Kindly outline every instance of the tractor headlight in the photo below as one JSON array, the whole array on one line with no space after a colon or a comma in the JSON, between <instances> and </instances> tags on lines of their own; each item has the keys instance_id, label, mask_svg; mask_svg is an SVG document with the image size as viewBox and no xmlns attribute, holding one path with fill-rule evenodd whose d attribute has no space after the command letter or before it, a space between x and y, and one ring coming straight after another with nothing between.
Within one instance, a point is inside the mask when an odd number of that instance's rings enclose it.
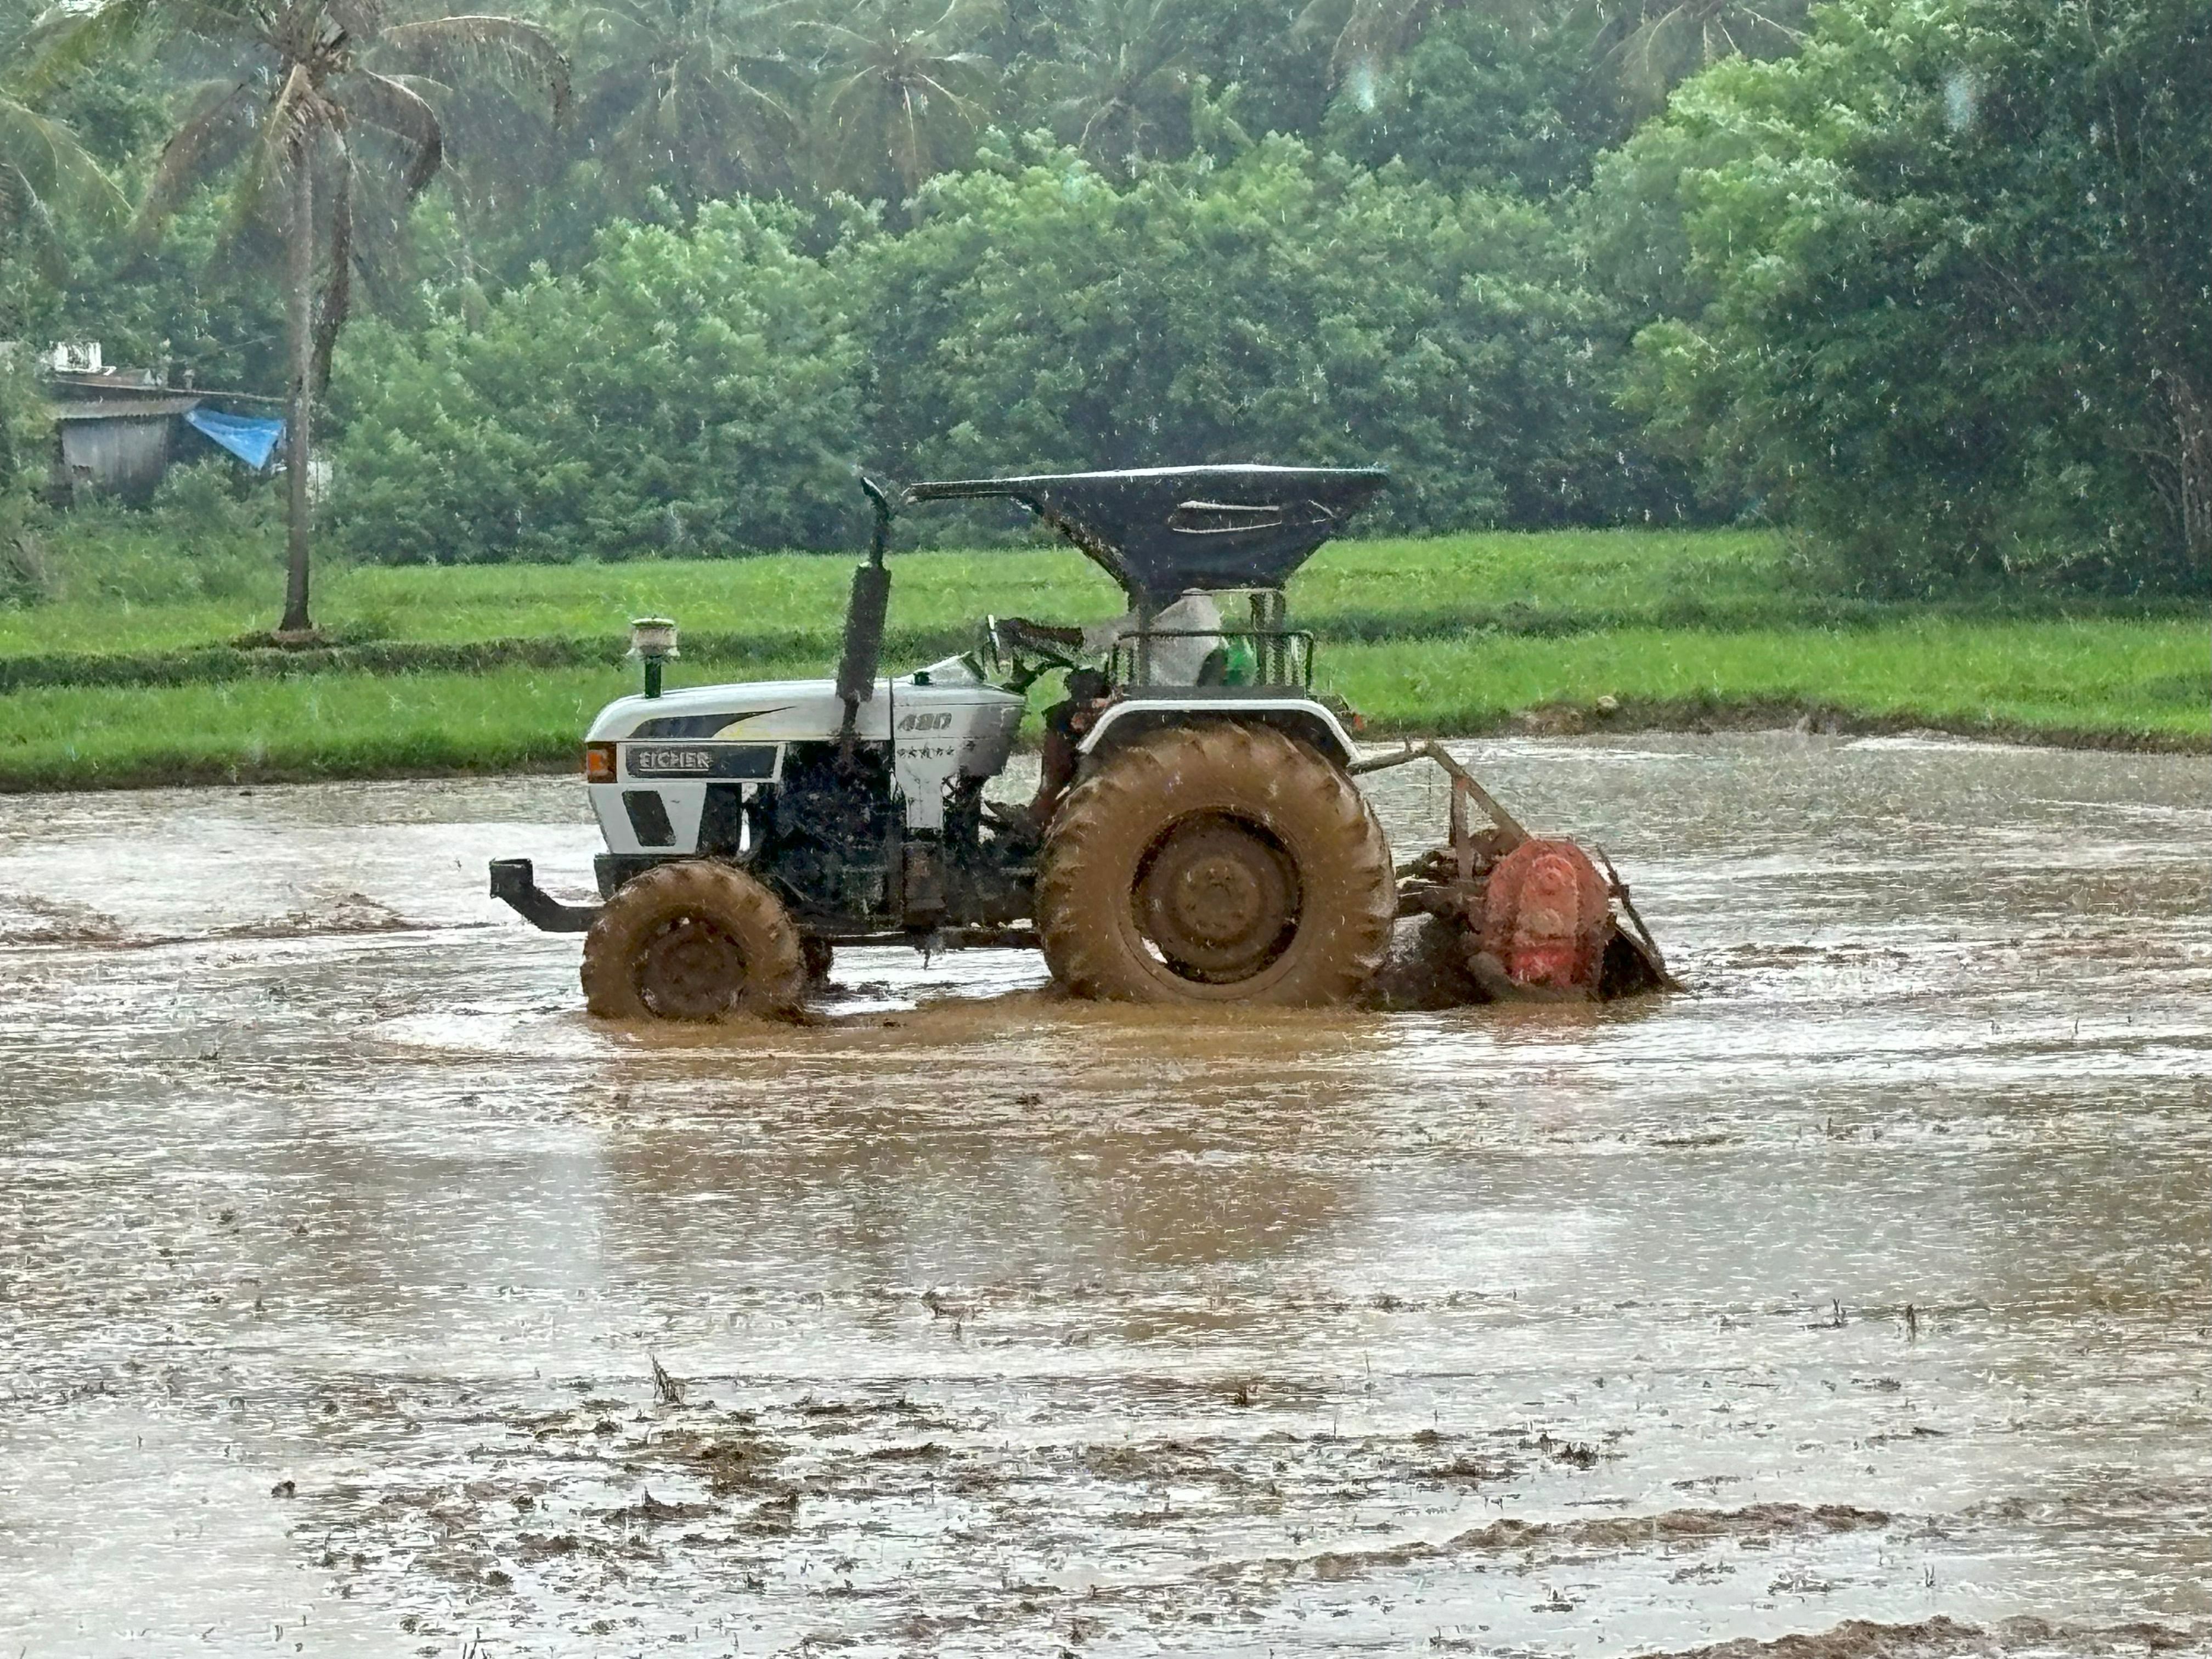
<instances>
[{"instance_id":1,"label":"tractor headlight","mask_svg":"<svg viewBox=\"0 0 2212 1659\"><path fill-rule=\"evenodd\" d=\"M591 742L584 745L584 776L586 783L613 783L617 775L617 748L612 742Z\"/></svg>"}]
</instances>

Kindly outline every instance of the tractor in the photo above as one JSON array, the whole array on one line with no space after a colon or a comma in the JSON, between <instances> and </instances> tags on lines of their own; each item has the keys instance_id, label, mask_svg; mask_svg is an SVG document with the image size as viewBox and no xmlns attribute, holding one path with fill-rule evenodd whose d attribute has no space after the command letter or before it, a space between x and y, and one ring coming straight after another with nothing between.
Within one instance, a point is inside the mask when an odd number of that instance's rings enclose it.
<instances>
[{"instance_id":1,"label":"tractor","mask_svg":"<svg viewBox=\"0 0 2212 1659\"><path fill-rule=\"evenodd\" d=\"M607 705L585 737L583 777L606 848L595 860L600 903L568 904L541 891L528 860L495 860L490 890L540 929L586 933L580 975L588 1009L604 1018L699 1020L790 1011L828 976L836 946L908 943L932 951L981 946L1040 948L1054 981L1077 996L1152 1003L1328 1005L1370 995L1401 917L1419 919L1466 1000L1609 998L1672 983L1624 885L1569 842L1534 838L1437 743L1364 750L1352 709L1315 687L1315 637L1288 624L1284 584L1388 482L1383 471L1237 465L916 483L896 493L863 478L875 518L872 548L852 582L836 678L672 688L664 684L676 629L659 617L632 625L645 690ZM1014 501L1108 571L1130 606L1097 657L1033 623L986 617L971 649L897 676L880 672L891 578L886 556L896 514L928 502ZM985 797L1009 763L1034 684L1056 672L1085 691L1068 756L1073 777L1042 818ZM1419 760L1439 765L1450 779L1449 844L1399 867L1358 780L1364 773ZM1207 606L1201 627L1172 625L1195 595Z\"/></svg>"}]
</instances>

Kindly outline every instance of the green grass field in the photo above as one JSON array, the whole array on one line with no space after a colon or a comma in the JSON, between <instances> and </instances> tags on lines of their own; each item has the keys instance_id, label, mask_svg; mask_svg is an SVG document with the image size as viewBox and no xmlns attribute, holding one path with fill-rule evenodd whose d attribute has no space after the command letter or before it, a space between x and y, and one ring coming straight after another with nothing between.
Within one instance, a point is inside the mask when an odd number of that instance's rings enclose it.
<instances>
[{"instance_id":1,"label":"green grass field","mask_svg":"<svg viewBox=\"0 0 2212 1659\"><path fill-rule=\"evenodd\" d=\"M1293 581L1291 601L1302 621L1366 634L1498 625L1577 628L1601 622L1737 625L1832 617L1835 604L1795 596L1779 580L1784 550L1778 537L1754 533L1592 532L1341 543L1326 548ZM629 617L658 610L698 635L797 633L835 640L853 560L842 556L773 556L744 559L568 565L360 566L325 570L316 584L316 619L336 639L459 642L510 637L616 638ZM968 552L918 552L895 556L894 625L908 630L965 629L987 613L1097 618L1121 610L1114 584L1078 552L1057 546ZM274 571L257 590L222 598L189 596L159 604L109 592L76 591L64 602L0 611L0 657L163 652L218 644L270 623L281 580Z\"/></svg>"},{"instance_id":2,"label":"green grass field","mask_svg":"<svg viewBox=\"0 0 2212 1659\"><path fill-rule=\"evenodd\" d=\"M1291 586L1293 618L1322 635L1320 682L1364 710L1374 732L1493 732L1529 710L1551 710L1559 723L1628 726L1831 714L1850 723L2180 748L2205 748L2212 690L2205 619L2182 608L1891 606L1839 597L1794 578L1780 538L1747 532L1597 532L1342 543L1325 549ZM569 759L593 710L635 684L618 654L627 617L653 611L678 617L690 643L675 679L760 678L830 672L852 558L791 556L726 561L563 566L366 567L326 570L319 585L318 621L345 648L303 659L233 647L235 637L268 624L273 592L160 601L92 592L0 613L0 787L64 787L192 780L330 776L554 765ZM892 627L902 668L964 641L985 612L1085 622L1121 609L1111 583L1072 550L1012 550L897 557Z\"/></svg>"},{"instance_id":3,"label":"green grass field","mask_svg":"<svg viewBox=\"0 0 2212 1659\"><path fill-rule=\"evenodd\" d=\"M1632 626L1723 629L1869 623L1948 611L1985 616L1990 605L1901 605L1837 595L1796 578L1783 538L1768 532L1595 531L1334 543L1294 578L1290 594L1297 620L1336 638L1431 636L1482 629L1547 635ZM853 558L835 555L568 565L366 566L326 568L317 577L317 622L335 639L453 644L518 637L614 641L629 617L653 611L677 616L689 635L836 638ZM107 593L91 582L73 584L64 602L0 610L0 659L173 652L225 643L272 623L282 577L274 568L236 594L147 601L143 579ZM1054 547L896 555L893 627L915 633L969 629L986 612L1093 620L1121 609L1112 582L1073 549ZM2045 601L2034 614L2100 609Z\"/></svg>"}]
</instances>

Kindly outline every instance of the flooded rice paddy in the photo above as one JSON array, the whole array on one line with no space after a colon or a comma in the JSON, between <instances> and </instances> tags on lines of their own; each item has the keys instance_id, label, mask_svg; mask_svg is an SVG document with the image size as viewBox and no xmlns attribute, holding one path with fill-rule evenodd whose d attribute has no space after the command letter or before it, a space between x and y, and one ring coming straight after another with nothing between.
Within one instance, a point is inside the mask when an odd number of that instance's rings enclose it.
<instances>
[{"instance_id":1,"label":"flooded rice paddy","mask_svg":"<svg viewBox=\"0 0 2212 1659\"><path fill-rule=\"evenodd\" d=\"M847 952L822 1026L614 1030L580 1013L574 939L537 935L482 896L487 858L529 854L551 888L581 888L595 842L572 783L540 778L0 799L0 1654L1906 1654L2212 1651L2212 766L2202 760L1778 735L1468 744L1461 751L1524 818L1606 846L1692 991L1608 1008L1196 1018L1065 1004L1024 955ZM1412 778L1376 783L1401 853L1442 803Z\"/></svg>"}]
</instances>

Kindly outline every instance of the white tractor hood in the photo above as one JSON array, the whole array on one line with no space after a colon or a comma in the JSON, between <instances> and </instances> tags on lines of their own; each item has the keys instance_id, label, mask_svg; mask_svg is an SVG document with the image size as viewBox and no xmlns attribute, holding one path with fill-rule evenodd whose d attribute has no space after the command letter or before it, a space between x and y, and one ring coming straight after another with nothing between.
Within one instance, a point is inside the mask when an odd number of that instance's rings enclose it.
<instances>
[{"instance_id":1,"label":"white tractor hood","mask_svg":"<svg viewBox=\"0 0 2212 1659\"><path fill-rule=\"evenodd\" d=\"M667 690L659 696L628 696L605 707L588 732L587 741L618 740L637 736L698 740L806 741L834 738L841 730L844 709L830 678L688 687ZM881 741L889 736L893 682L887 678L878 681L875 696L860 705L855 733L861 740Z\"/></svg>"},{"instance_id":2,"label":"white tractor hood","mask_svg":"<svg viewBox=\"0 0 2212 1659\"><path fill-rule=\"evenodd\" d=\"M678 779L660 769L668 752L685 746L831 743L841 737L845 710L831 679L813 679L692 687L622 698L603 708L587 733L587 741L618 744L621 758L616 781L590 787L611 851L690 850L695 844L706 789L716 774L716 750L696 748L678 757L688 776ZM877 680L874 696L860 705L854 735L860 743L890 744L894 787L905 802L909 830L934 831L941 826L945 791L954 778L989 779L1004 768L1026 705L1025 699L960 672L954 659L924 671L922 684L912 675ZM648 845L637 842L623 793L647 784L661 793L676 838ZM782 762L767 762L755 776L763 782L781 775Z\"/></svg>"}]
</instances>

